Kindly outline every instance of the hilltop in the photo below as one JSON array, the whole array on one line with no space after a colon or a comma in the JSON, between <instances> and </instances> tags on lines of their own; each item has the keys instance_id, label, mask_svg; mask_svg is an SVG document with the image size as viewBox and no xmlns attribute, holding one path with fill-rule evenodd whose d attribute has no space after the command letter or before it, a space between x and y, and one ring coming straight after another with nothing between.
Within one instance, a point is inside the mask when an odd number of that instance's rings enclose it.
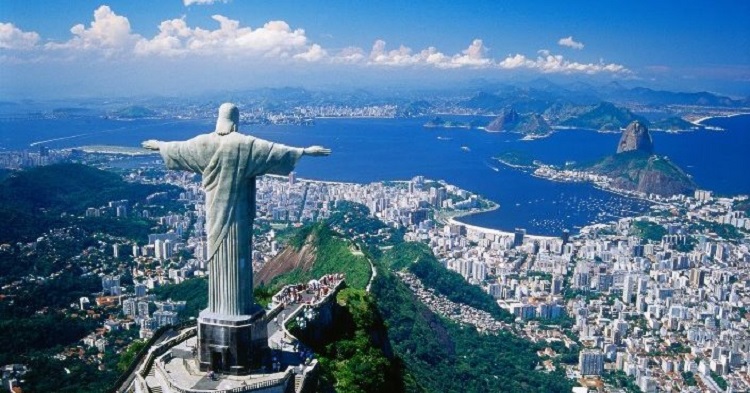
<instances>
[{"instance_id":1,"label":"hilltop","mask_svg":"<svg viewBox=\"0 0 750 393\"><path fill-rule=\"evenodd\" d=\"M407 243L393 236L374 235L379 232L394 231L371 217L365 206L350 204L328 221L302 228L288 240L286 248L258 272L257 278L275 288L284 283L348 269L346 277L349 288L339 293L332 313L334 321L316 329L292 326L292 332L307 345L314 348L321 365L321 377L317 391L358 392L402 391L415 392L472 392L489 391L526 392L570 392L571 384L560 372L546 373L535 370L539 360L535 352L537 346L506 331L495 334L482 334L471 326L461 324L431 311L409 288L397 274L408 273L418 278L430 291L453 302L486 312L501 323L513 322L514 317L497 305L493 298L438 262L430 249L422 243ZM368 260L372 262L378 274L372 280L371 292L366 292L352 275L364 264L370 270Z\"/></svg>"},{"instance_id":2,"label":"hilltop","mask_svg":"<svg viewBox=\"0 0 750 393\"><path fill-rule=\"evenodd\" d=\"M109 201L127 200L131 203L145 203L148 196L161 192L171 193L176 196L179 192L177 187L164 185L150 185L125 182L119 175L80 164L57 164L9 173L0 183L0 221L14 224L4 226L0 233L0 243L34 240L41 233L51 229L68 225L74 223L95 229L107 224L107 231L141 237L148 233L148 225L134 217L126 220L116 220L109 217L90 217L82 221L75 218L83 215L86 208L106 206ZM175 209L179 208L176 203L165 202Z\"/></svg>"},{"instance_id":3,"label":"hilltop","mask_svg":"<svg viewBox=\"0 0 750 393\"><path fill-rule=\"evenodd\" d=\"M648 121L644 118L634 114L630 111L624 108L620 108L609 102L602 102L588 110L561 122L561 126L608 131L619 130L635 120L647 125Z\"/></svg>"},{"instance_id":4,"label":"hilltop","mask_svg":"<svg viewBox=\"0 0 750 393\"><path fill-rule=\"evenodd\" d=\"M112 115L117 118L126 119L135 119L155 117L158 113L148 108L141 106L129 106L114 112Z\"/></svg>"},{"instance_id":5,"label":"hilltop","mask_svg":"<svg viewBox=\"0 0 750 393\"><path fill-rule=\"evenodd\" d=\"M649 194L651 193L666 196L690 193L698 187L693 180L680 168L665 157L661 157L654 154L654 146L647 127L638 121L634 121L626 128L619 142L616 154L608 156L586 169L592 172L612 178L614 188L637 191Z\"/></svg>"},{"instance_id":6,"label":"hilltop","mask_svg":"<svg viewBox=\"0 0 750 393\"><path fill-rule=\"evenodd\" d=\"M646 153L650 155L653 153L653 142L647 127L638 121L634 121L629 125L623 133L618 144L617 154L630 151L638 151Z\"/></svg>"},{"instance_id":7,"label":"hilltop","mask_svg":"<svg viewBox=\"0 0 750 393\"><path fill-rule=\"evenodd\" d=\"M503 131L519 133L529 135L548 135L552 130L546 120L540 115L534 113L520 114L513 109L508 109L489 123L485 128L486 131L493 132L498 132Z\"/></svg>"},{"instance_id":8,"label":"hilltop","mask_svg":"<svg viewBox=\"0 0 750 393\"><path fill-rule=\"evenodd\" d=\"M371 269L368 261L355 247L351 242L335 232L327 224L317 224L301 228L289 241L287 247L269 262L265 263L261 269L254 275L254 286L264 286L274 289L284 285L305 282L329 273L345 273L348 286L360 289L364 289L370 277Z\"/></svg>"}]
</instances>

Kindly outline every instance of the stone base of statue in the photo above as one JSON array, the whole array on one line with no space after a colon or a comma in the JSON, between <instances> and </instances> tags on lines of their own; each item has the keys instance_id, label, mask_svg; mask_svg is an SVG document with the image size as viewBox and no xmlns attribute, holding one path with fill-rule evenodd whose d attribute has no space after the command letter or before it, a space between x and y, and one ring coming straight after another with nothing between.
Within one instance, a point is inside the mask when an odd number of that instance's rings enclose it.
<instances>
[{"instance_id":1,"label":"stone base of statue","mask_svg":"<svg viewBox=\"0 0 750 393\"><path fill-rule=\"evenodd\" d=\"M269 353L266 312L258 306L258 310L249 315L223 315L210 312L206 309L199 314L198 323L198 355L199 367L201 371L211 371L234 375L244 375L262 366L263 358Z\"/></svg>"}]
</instances>

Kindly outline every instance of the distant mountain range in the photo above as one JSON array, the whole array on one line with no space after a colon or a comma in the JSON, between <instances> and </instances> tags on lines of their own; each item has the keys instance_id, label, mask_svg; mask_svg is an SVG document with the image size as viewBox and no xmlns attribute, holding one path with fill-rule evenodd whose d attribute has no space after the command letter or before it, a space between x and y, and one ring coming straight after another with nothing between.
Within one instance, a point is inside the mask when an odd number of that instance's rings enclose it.
<instances>
[{"instance_id":1,"label":"distant mountain range","mask_svg":"<svg viewBox=\"0 0 750 393\"><path fill-rule=\"evenodd\" d=\"M624 108L620 108L609 102L602 102L588 109L583 109L582 113L562 121L559 125L578 128L613 131L619 130L634 121L638 121L645 124L649 124L647 120L641 116L636 115Z\"/></svg>"},{"instance_id":2,"label":"distant mountain range","mask_svg":"<svg viewBox=\"0 0 750 393\"><path fill-rule=\"evenodd\" d=\"M0 102L0 115L32 115L62 117L100 116L104 113L111 117L127 119L158 116L207 117L214 116L216 107L223 101L232 100L242 108L251 109L257 113L280 113L293 116L353 116L346 113L349 108L365 108L363 117L420 117L446 114L463 115L498 115L511 107L520 114L540 114L551 125L561 125L566 120L582 127L598 129L612 129L624 127L631 120L643 121L640 115L646 114L649 121L657 122L672 117L710 114L719 111L737 112L750 111L750 98L734 98L710 92L674 92L641 87L627 87L618 82L599 85L580 82L559 85L545 78L514 84L478 81L459 87L396 90L389 88L367 90L363 89L308 89L296 87L267 88L210 94L193 97L157 97L62 100L49 102L26 100ZM672 130L693 126L683 123L672 121L654 128ZM577 121L569 120L595 110L602 110L606 113L593 113ZM614 113L616 108L620 108L622 113Z\"/></svg>"}]
</instances>

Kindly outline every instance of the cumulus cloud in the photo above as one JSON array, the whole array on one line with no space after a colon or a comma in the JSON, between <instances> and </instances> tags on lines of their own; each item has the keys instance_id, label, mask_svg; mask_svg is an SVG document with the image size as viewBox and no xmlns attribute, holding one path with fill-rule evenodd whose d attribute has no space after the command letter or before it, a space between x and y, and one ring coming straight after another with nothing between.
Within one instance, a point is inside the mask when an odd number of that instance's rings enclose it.
<instances>
[{"instance_id":1,"label":"cumulus cloud","mask_svg":"<svg viewBox=\"0 0 750 393\"><path fill-rule=\"evenodd\" d=\"M451 56L445 54L439 51L434 47L429 47L416 53L410 48L402 45L397 49L387 50L385 41L381 40L376 40L370 52L367 63L371 65L396 66L432 66L443 69L465 67L482 68L492 65L492 60L485 57L486 50L481 39L475 39L468 47L459 54Z\"/></svg>"},{"instance_id":2,"label":"cumulus cloud","mask_svg":"<svg viewBox=\"0 0 750 393\"><path fill-rule=\"evenodd\" d=\"M622 65L611 63L607 64L602 61L598 63L583 63L567 60L561 55L553 55L549 51L541 50L537 59L531 59L521 54L510 55L497 64L499 67L505 69L530 69L537 70L544 73L562 73L566 74L577 73L593 74L605 72L620 74L631 74L631 71Z\"/></svg>"},{"instance_id":3,"label":"cumulus cloud","mask_svg":"<svg viewBox=\"0 0 750 393\"><path fill-rule=\"evenodd\" d=\"M462 51L462 55L456 55L451 60L451 64L461 67L462 66L467 66L481 68L491 65L492 60L485 57L487 50L484 46L482 39L474 39L468 48Z\"/></svg>"},{"instance_id":4,"label":"cumulus cloud","mask_svg":"<svg viewBox=\"0 0 750 393\"><path fill-rule=\"evenodd\" d=\"M376 40L369 51L355 46L332 50L310 41L302 28L293 28L283 20L270 21L259 27L244 26L238 21L222 15L213 15L216 26L212 28L192 27L185 17L162 21L155 36L145 37L132 31L128 17L116 14L109 6L103 5L96 9L89 25L77 24L70 29L72 36L68 41L39 44L40 36L34 32L25 32L10 23L0 23L0 49L25 50L24 55L12 54L20 61L31 61L35 58L48 58L72 59L84 52L111 58L168 58L201 57L215 61L264 59L285 62L316 62L377 67L417 67L441 69L526 69L544 73L581 73L592 74L605 72L628 75L633 73L622 65L613 63L581 63L553 54L548 50L540 50L535 58L517 54L496 60L488 56L489 50L480 38L475 39L464 49L454 54L447 54L432 46L418 51L404 45L389 50L384 40ZM570 37L559 39L559 45L580 49L584 45ZM218 0L183 0L186 5L211 3ZM11 60L6 55L0 61L7 63Z\"/></svg>"},{"instance_id":5,"label":"cumulus cloud","mask_svg":"<svg viewBox=\"0 0 750 393\"><path fill-rule=\"evenodd\" d=\"M23 50L29 50L35 47L40 38L39 34L35 32L25 32L20 29L11 23L0 23L0 49Z\"/></svg>"},{"instance_id":6,"label":"cumulus cloud","mask_svg":"<svg viewBox=\"0 0 750 393\"><path fill-rule=\"evenodd\" d=\"M208 30L197 27L193 28L189 27L184 19L175 19L162 22L159 27L159 33L151 39L140 39L135 46L135 54L142 55L180 56L191 54L211 56L220 55L231 57L238 57L259 56L263 57L296 58L308 61L316 61L325 57L325 50L318 45L309 45L303 29L292 29L285 21L271 21L259 28L241 27L239 21L233 20L221 15L215 15L211 17L220 24L216 30Z\"/></svg>"},{"instance_id":7,"label":"cumulus cloud","mask_svg":"<svg viewBox=\"0 0 750 393\"><path fill-rule=\"evenodd\" d=\"M198 5L210 5L219 2L224 3L228 3L229 0L183 0L183 2L185 6Z\"/></svg>"},{"instance_id":8,"label":"cumulus cloud","mask_svg":"<svg viewBox=\"0 0 750 393\"><path fill-rule=\"evenodd\" d=\"M571 48L580 50L584 48L584 44L581 42L575 41L572 36L567 36L569 37L562 38L558 40L558 44L562 46L570 47Z\"/></svg>"},{"instance_id":9,"label":"cumulus cloud","mask_svg":"<svg viewBox=\"0 0 750 393\"><path fill-rule=\"evenodd\" d=\"M364 50L362 48L351 46L352 47L347 47L339 51L336 55L331 58L332 62L338 63L353 64L360 63L364 61L367 57Z\"/></svg>"},{"instance_id":10,"label":"cumulus cloud","mask_svg":"<svg viewBox=\"0 0 750 393\"><path fill-rule=\"evenodd\" d=\"M412 55L412 49L402 45L397 49L386 51L386 42L382 40L376 40L371 50L369 57L369 63L372 64L390 66L400 66L413 65L419 63L419 55Z\"/></svg>"},{"instance_id":11,"label":"cumulus cloud","mask_svg":"<svg viewBox=\"0 0 750 393\"><path fill-rule=\"evenodd\" d=\"M105 56L128 55L159 57L180 57L189 55L206 56L217 56L223 59L234 58L266 58L297 59L301 61L319 61L327 56L327 51L318 45L309 43L303 29L292 29L285 21L271 21L256 29L246 26L241 26L240 22L221 15L213 15L212 19L219 24L215 30L189 26L185 18L167 20L160 23L157 34L150 39L132 32L128 18L117 14L109 7L105 5L95 9L93 22L87 27L80 23L71 28L72 38L63 43L53 42L48 43L43 47L50 50L68 50L72 54L82 51L101 51Z\"/></svg>"},{"instance_id":12,"label":"cumulus cloud","mask_svg":"<svg viewBox=\"0 0 750 393\"><path fill-rule=\"evenodd\" d=\"M94 15L94 19L88 28L81 24L74 25L70 30L74 37L68 41L63 43L49 43L44 46L49 49L69 49L92 50L100 50L109 55L129 49L136 43L140 36L131 32L129 20L125 17L117 14L111 10L109 6L103 5L95 10Z\"/></svg>"},{"instance_id":13,"label":"cumulus cloud","mask_svg":"<svg viewBox=\"0 0 750 393\"><path fill-rule=\"evenodd\" d=\"M308 50L308 51L303 53L299 53L293 56L295 59L299 59L304 60L310 62L315 62L319 61L327 56L327 51L317 44L313 44Z\"/></svg>"}]
</instances>

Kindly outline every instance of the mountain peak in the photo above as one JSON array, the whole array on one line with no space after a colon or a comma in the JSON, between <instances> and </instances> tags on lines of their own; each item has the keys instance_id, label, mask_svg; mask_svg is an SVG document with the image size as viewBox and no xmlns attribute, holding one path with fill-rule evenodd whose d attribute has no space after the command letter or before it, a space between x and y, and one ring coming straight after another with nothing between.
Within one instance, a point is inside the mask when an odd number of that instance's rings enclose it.
<instances>
[{"instance_id":1,"label":"mountain peak","mask_svg":"<svg viewBox=\"0 0 750 393\"><path fill-rule=\"evenodd\" d=\"M653 153L653 142L647 127L639 121L635 120L629 124L623 133L617 147L617 153L621 153L631 151L639 151L651 154Z\"/></svg>"},{"instance_id":2,"label":"mountain peak","mask_svg":"<svg viewBox=\"0 0 750 393\"><path fill-rule=\"evenodd\" d=\"M489 124L484 129L490 132L494 132L505 131L526 134L535 134L542 135L550 133L551 129L549 125L543 117L535 113L520 114L513 108L506 108L501 115L497 117Z\"/></svg>"}]
</instances>

